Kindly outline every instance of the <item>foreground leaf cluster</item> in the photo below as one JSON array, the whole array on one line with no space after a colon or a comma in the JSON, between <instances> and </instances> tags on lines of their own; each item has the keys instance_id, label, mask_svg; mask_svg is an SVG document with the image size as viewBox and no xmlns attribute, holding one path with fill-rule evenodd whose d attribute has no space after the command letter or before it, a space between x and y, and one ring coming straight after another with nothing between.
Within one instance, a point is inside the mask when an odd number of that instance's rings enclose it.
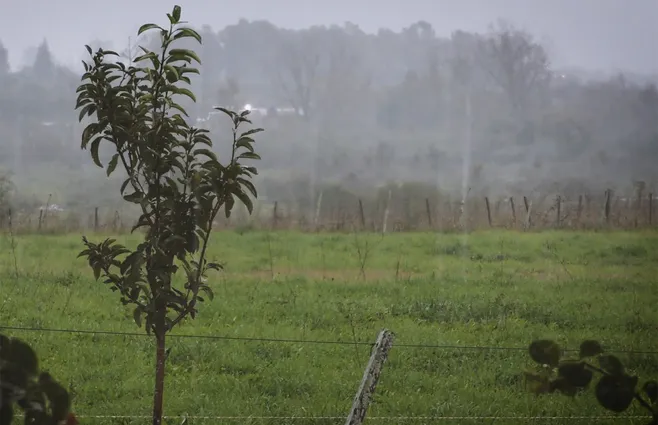
<instances>
[{"instance_id":1,"label":"foreground leaf cluster","mask_svg":"<svg viewBox=\"0 0 658 425\"><path fill-rule=\"evenodd\" d=\"M532 342L529 347L529 354L533 361L538 364L539 371L525 372L525 380L527 388L536 394L541 394L558 392L570 396L574 396L592 385L595 373L601 374L600 378L594 385L595 396L599 404L606 409L618 413L626 411L631 405L634 400L650 412L653 420L648 425L658 425L658 384L655 380L647 381L640 388L639 378L628 371L618 357L605 353L600 343L594 340L586 340L581 343L577 358L565 358L563 350L556 342L549 340L538 340Z\"/></svg>"},{"instance_id":2,"label":"foreground leaf cluster","mask_svg":"<svg viewBox=\"0 0 658 425\"><path fill-rule=\"evenodd\" d=\"M16 405L24 412L24 425L55 425L65 422L71 425L78 423L70 412L70 398L68 392L46 372L39 371L38 358L33 349L26 343L21 340L0 335L0 425L8 425L13 422Z\"/></svg>"}]
</instances>

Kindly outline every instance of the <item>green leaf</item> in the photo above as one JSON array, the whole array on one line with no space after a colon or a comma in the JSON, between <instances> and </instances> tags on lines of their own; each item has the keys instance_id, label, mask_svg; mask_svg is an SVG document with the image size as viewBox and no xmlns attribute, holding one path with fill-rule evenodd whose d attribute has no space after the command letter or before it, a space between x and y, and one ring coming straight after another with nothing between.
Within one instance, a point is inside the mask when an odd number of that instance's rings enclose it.
<instances>
[{"instance_id":1,"label":"green leaf","mask_svg":"<svg viewBox=\"0 0 658 425\"><path fill-rule=\"evenodd\" d=\"M78 120L81 121L83 120L85 116L90 116L96 112L96 107L97 106L92 103L87 103L80 111Z\"/></svg>"},{"instance_id":2,"label":"green leaf","mask_svg":"<svg viewBox=\"0 0 658 425\"><path fill-rule=\"evenodd\" d=\"M237 158L243 159L247 159L260 160L261 158L258 154L251 152L244 152Z\"/></svg>"},{"instance_id":3,"label":"green leaf","mask_svg":"<svg viewBox=\"0 0 658 425\"><path fill-rule=\"evenodd\" d=\"M243 148L247 149L251 152L254 152L254 149L252 145L255 142L253 138L247 137L242 137L236 141L236 149L239 148Z\"/></svg>"},{"instance_id":4,"label":"green leaf","mask_svg":"<svg viewBox=\"0 0 658 425\"><path fill-rule=\"evenodd\" d=\"M201 63L201 60L197 54L193 50L185 49L173 49L169 51L170 55L170 58L174 60L183 60L189 63L193 60L198 63Z\"/></svg>"},{"instance_id":5,"label":"green leaf","mask_svg":"<svg viewBox=\"0 0 658 425\"><path fill-rule=\"evenodd\" d=\"M536 362L543 365L544 364L554 367L558 366L561 355L561 350L558 344L550 340L538 340L532 342L529 347L529 353L532 359Z\"/></svg>"},{"instance_id":6,"label":"green leaf","mask_svg":"<svg viewBox=\"0 0 658 425\"><path fill-rule=\"evenodd\" d=\"M191 90L184 88L177 87L175 91L176 94L183 95L189 98L194 102L197 100L195 96Z\"/></svg>"},{"instance_id":7,"label":"green leaf","mask_svg":"<svg viewBox=\"0 0 658 425\"><path fill-rule=\"evenodd\" d=\"M589 385L593 378L593 374L586 366L584 362L568 361L564 361L558 367L558 375L563 378L572 386L578 388L583 388Z\"/></svg>"},{"instance_id":8,"label":"green leaf","mask_svg":"<svg viewBox=\"0 0 658 425\"><path fill-rule=\"evenodd\" d=\"M622 363L616 356L612 355L601 355L598 359L600 367L612 375L620 376L624 374L625 369Z\"/></svg>"},{"instance_id":9,"label":"green leaf","mask_svg":"<svg viewBox=\"0 0 658 425\"><path fill-rule=\"evenodd\" d=\"M108 164L106 172L107 176L109 177L115 169L118 163L119 154L114 154Z\"/></svg>"},{"instance_id":10,"label":"green leaf","mask_svg":"<svg viewBox=\"0 0 658 425\"><path fill-rule=\"evenodd\" d=\"M137 35L141 35L144 32L153 29L158 29L162 31L164 31L164 29L158 25L151 23L147 24L145 24L140 27Z\"/></svg>"},{"instance_id":11,"label":"green leaf","mask_svg":"<svg viewBox=\"0 0 658 425\"><path fill-rule=\"evenodd\" d=\"M263 128L254 128L256 129L252 129L245 132L240 135L240 139L247 136L261 132L265 131L264 130Z\"/></svg>"},{"instance_id":12,"label":"green leaf","mask_svg":"<svg viewBox=\"0 0 658 425\"><path fill-rule=\"evenodd\" d=\"M603 349L599 342L594 340L586 340L581 343L579 353L579 357L582 359L587 357L591 357L596 356L603 353Z\"/></svg>"},{"instance_id":13,"label":"green leaf","mask_svg":"<svg viewBox=\"0 0 658 425\"><path fill-rule=\"evenodd\" d=\"M180 28L174 33L173 40L177 40L183 38L191 37L197 40L197 42L202 43L202 39L199 33L194 30L190 28Z\"/></svg>"},{"instance_id":14,"label":"green leaf","mask_svg":"<svg viewBox=\"0 0 658 425\"><path fill-rule=\"evenodd\" d=\"M624 412L631 404L634 398L635 392L635 385L638 380L627 376L603 376L596 386L595 394L598 401L603 407L614 412L619 413Z\"/></svg>"},{"instance_id":15,"label":"green leaf","mask_svg":"<svg viewBox=\"0 0 658 425\"><path fill-rule=\"evenodd\" d=\"M179 22L181 17L181 8L179 5L175 5L172 12L172 15L174 19L174 23L173 21L172 24L175 24Z\"/></svg>"},{"instance_id":16,"label":"green leaf","mask_svg":"<svg viewBox=\"0 0 658 425\"><path fill-rule=\"evenodd\" d=\"M95 263L92 267L95 280L98 280L100 277L101 269L100 265L96 264Z\"/></svg>"},{"instance_id":17,"label":"green leaf","mask_svg":"<svg viewBox=\"0 0 658 425\"><path fill-rule=\"evenodd\" d=\"M142 328L142 308L139 306L135 308L133 312L133 318L138 327Z\"/></svg>"},{"instance_id":18,"label":"green leaf","mask_svg":"<svg viewBox=\"0 0 658 425\"><path fill-rule=\"evenodd\" d=\"M208 157L213 161L217 161L218 159L215 153L208 149L202 148L198 149L197 148L194 152L195 157L199 155L204 155Z\"/></svg>"},{"instance_id":19,"label":"green leaf","mask_svg":"<svg viewBox=\"0 0 658 425\"><path fill-rule=\"evenodd\" d=\"M9 346L5 352L3 348L3 359L8 362L20 367L22 371L23 371L29 375L35 375L38 370L38 360L35 352L29 345L19 339L13 338L9 340Z\"/></svg>"},{"instance_id":20,"label":"green leaf","mask_svg":"<svg viewBox=\"0 0 658 425\"><path fill-rule=\"evenodd\" d=\"M124 195L123 198L128 202L139 204L142 201L143 197L143 193L137 191L127 195Z\"/></svg>"},{"instance_id":21,"label":"green leaf","mask_svg":"<svg viewBox=\"0 0 658 425\"><path fill-rule=\"evenodd\" d=\"M99 152L100 142L102 141L102 137L97 137L92 143L90 149L91 156L93 161L98 167L103 168L103 166L99 158Z\"/></svg>"},{"instance_id":22,"label":"green leaf","mask_svg":"<svg viewBox=\"0 0 658 425\"><path fill-rule=\"evenodd\" d=\"M244 204L247 209L250 215L253 211L253 203L252 201L247 194L245 194L242 190L238 190L234 192L234 195Z\"/></svg>"},{"instance_id":23,"label":"green leaf","mask_svg":"<svg viewBox=\"0 0 658 425\"><path fill-rule=\"evenodd\" d=\"M225 108L221 107L215 107L214 109L222 112L228 116L232 119L236 116L236 113Z\"/></svg>"},{"instance_id":24,"label":"green leaf","mask_svg":"<svg viewBox=\"0 0 658 425\"><path fill-rule=\"evenodd\" d=\"M214 294L211 288L206 285L202 285L200 289L208 296L208 299L212 301L214 298Z\"/></svg>"},{"instance_id":25,"label":"green leaf","mask_svg":"<svg viewBox=\"0 0 658 425\"><path fill-rule=\"evenodd\" d=\"M207 269L211 269L214 270L219 271L223 270L223 266L221 264L213 262L211 262L206 265Z\"/></svg>"},{"instance_id":26,"label":"green leaf","mask_svg":"<svg viewBox=\"0 0 658 425\"><path fill-rule=\"evenodd\" d=\"M643 386L643 391L647 396L651 402L651 403L655 403L658 402L658 382L654 380L650 381L647 381Z\"/></svg>"},{"instance_id":27,"label":"green leaf","mask_svg":"<svg viewBox=\"0 0 658 425\"><path fill-rule=\"evenodd\" d=\"M231 213L235 203L234 198L230 197L228 198L227 198L224 204L224 207L225 217L230 219Z\"/></svg>"}]
</instances>

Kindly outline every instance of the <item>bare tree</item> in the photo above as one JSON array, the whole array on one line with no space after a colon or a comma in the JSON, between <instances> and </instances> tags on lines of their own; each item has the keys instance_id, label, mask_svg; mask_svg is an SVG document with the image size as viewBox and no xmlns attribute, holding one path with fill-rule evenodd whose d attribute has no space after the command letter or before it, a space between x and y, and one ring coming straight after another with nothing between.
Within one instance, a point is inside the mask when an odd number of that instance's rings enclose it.
<instances>
[{"instance_id":1,"label":"bare tree","mask_svg":"<svg viewBox=\"0 0 658 425\"><path fill-rule=\"evenodd\" d=\"M2 77L10 73L9 55L8 51L4 46L0 40L0 77Z\"/></svg>"},{"instance_id":2,"label":"bare tree","mask_svg":"<svg viewBox=\"0 0 658 425\"><path fill-rule=\"evenodd\" d=\"M281 43L277 60L272 73L279 88L286 99L298 113L303 115L308 121L312 114L321 58L321 51L308 32L313 31L312 29L296 34L286 34Z\"/></svg>"},{"instance_id":3,"label":"bare tree","mask_svg":"<svg viewBox=\"0 0 658 425\"><path fill-rule=\"evenodd\" d=\"M236 110L240 109L245 105L242 105L239 98L240 92L240 87L237 79L229 76L230 77L222 78L220 81L217 93L219 98L219 104L228 108Z\"/></svg>"},{"instance_id":4,"label":"bare tree","mask_svg":"<svg viewBox=\"0 0 658 425\"><path fill-rule=\"evenodd\" d=\"M510 102L511 107L518 115L526 111L531 101L537 98L543 88L547 87L551 77L550 62L547 53L541 44L535 41L532 35L527 32L517 28L503 20L499 20L496 24L491 26L489 34L480 43L481 51L480 62L496 84L503 90Z\"/></svg>"},{"instance_id":5,"label":"bare tree","mask_svg":"<svg viewBox=\"0 0 658 425\"><path fill-rule=\"evenodd\" d=\"M317 76L315 107L316 113L321 113L330 127L335 128L340 126L339 122L346 124L350 119L359 115L358 119L361 125L365 125L362 111L370 97L372 78L372 71L367 64L366 52L363 43L364 34L357 28L348 25L344 28L332 28L328 35L330 40L322 58L321 72Z\"/></svg>"}]
</instances>

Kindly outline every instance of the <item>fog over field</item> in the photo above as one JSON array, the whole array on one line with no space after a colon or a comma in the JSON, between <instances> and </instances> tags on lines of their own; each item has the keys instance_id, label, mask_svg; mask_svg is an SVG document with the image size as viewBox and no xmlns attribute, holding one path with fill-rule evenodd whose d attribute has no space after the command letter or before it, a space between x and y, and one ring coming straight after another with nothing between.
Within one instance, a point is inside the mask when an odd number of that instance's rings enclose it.
<instances>
[{"instance_id":1,"label":"fog over field","mask_svg":"<svg viewBox=\"0 0 658 425\"><path fill-rule=\"evenodd\" d=\"M0 425L235 424L284 425L479 423L513 424L536 423L658 424L658 343L656 339L658 295L658 0L250 0L246 1L156 0L0 0Z\"/></svg>"},{"instance_id":2,"label":"fog over field","mask_svg":"<svg viewBox=\"0 0 658 425\"><path fill-rule=\"evenodd\" d=\"M265 200L314 196L322 185L334 184L353 191L369 191L387 183L420 182L435 185L442 192L500 194L555 190L546 186L601 192L605 187L629 192L641 180L650 191L656 185L658 148L658 3L652 0L546 1L499 0L429 1L259 1L241 2L181 2L186 18L203 36L201 76L192 82L199 102L187 105L193 123L211 129L220 146L227 136L224 119L213 112L213 106L250 107L255 123L267 130L258 142L263 159L257 183ZM47 196L60 205L105 206L117 199L101 171L93 167L79 148L81 126L73 109L86 44L121 51L126 59L138 53L138 45L156 49L157 39L134 36L139 25L169 11L172 5L158 0L65 2L5 0L0 28L0 167L15 183L15 200L27 206L45 203Z\"/></svg>"}]
</instances>

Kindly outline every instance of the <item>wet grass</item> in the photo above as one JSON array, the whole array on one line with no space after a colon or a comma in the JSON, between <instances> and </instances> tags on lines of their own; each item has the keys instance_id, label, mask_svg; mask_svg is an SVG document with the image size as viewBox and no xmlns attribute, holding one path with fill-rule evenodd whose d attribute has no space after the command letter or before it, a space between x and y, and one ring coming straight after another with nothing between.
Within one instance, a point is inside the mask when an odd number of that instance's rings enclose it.
<instances>
[{"instance_id":1,"label":"wet grass","mask_svg":"<svg viewBox=\"0 0 658 425\"><path fill-rule=\"evenodd\" d=\"M171 337L166 396L166 415L231 416L346 416L369 355L369 345L383 326L396 333L396 343L387 362L369 416L533 416L608 415L589 393L570 399L557 396L535 398L524 390L520 372L531 364L524 348L535 338L554 338L566 347L575 348L583 338L598 338L608 349L658 351L658 290L658 234L653 232L605 233L548 232L541 233L487 232L468 236L421 233L378 235L230 232L216 234L210 256L224 263L227 272L214 278L215 300L201 307L200 317L176 329L175 334L303 340L307 343ZM80 236L26 236L15 239L15 250L6 236L0 240L1 324L8 326L141 332L133 323L130 310L119 303L116 295L95 281L84 260L75 258L81 247ZM43 364L74 394L74 409L81 415L149 415L152 396L153 343L149 337L4 330L6 334L23 338L36 348ZM658 378L658 356L646 354L620 355L643 379ZM341 419L250 419L230 423L341 424ZM87 418L84 423L117 423L128 420ZM122 236L123 243L134 244L139 236ZM315 344L317 340L339 341L343 344ZM516 420L499 420L495 423L520 423ZM435 423L427 419L409 423Z\"/></svg>"}]
</instances>

